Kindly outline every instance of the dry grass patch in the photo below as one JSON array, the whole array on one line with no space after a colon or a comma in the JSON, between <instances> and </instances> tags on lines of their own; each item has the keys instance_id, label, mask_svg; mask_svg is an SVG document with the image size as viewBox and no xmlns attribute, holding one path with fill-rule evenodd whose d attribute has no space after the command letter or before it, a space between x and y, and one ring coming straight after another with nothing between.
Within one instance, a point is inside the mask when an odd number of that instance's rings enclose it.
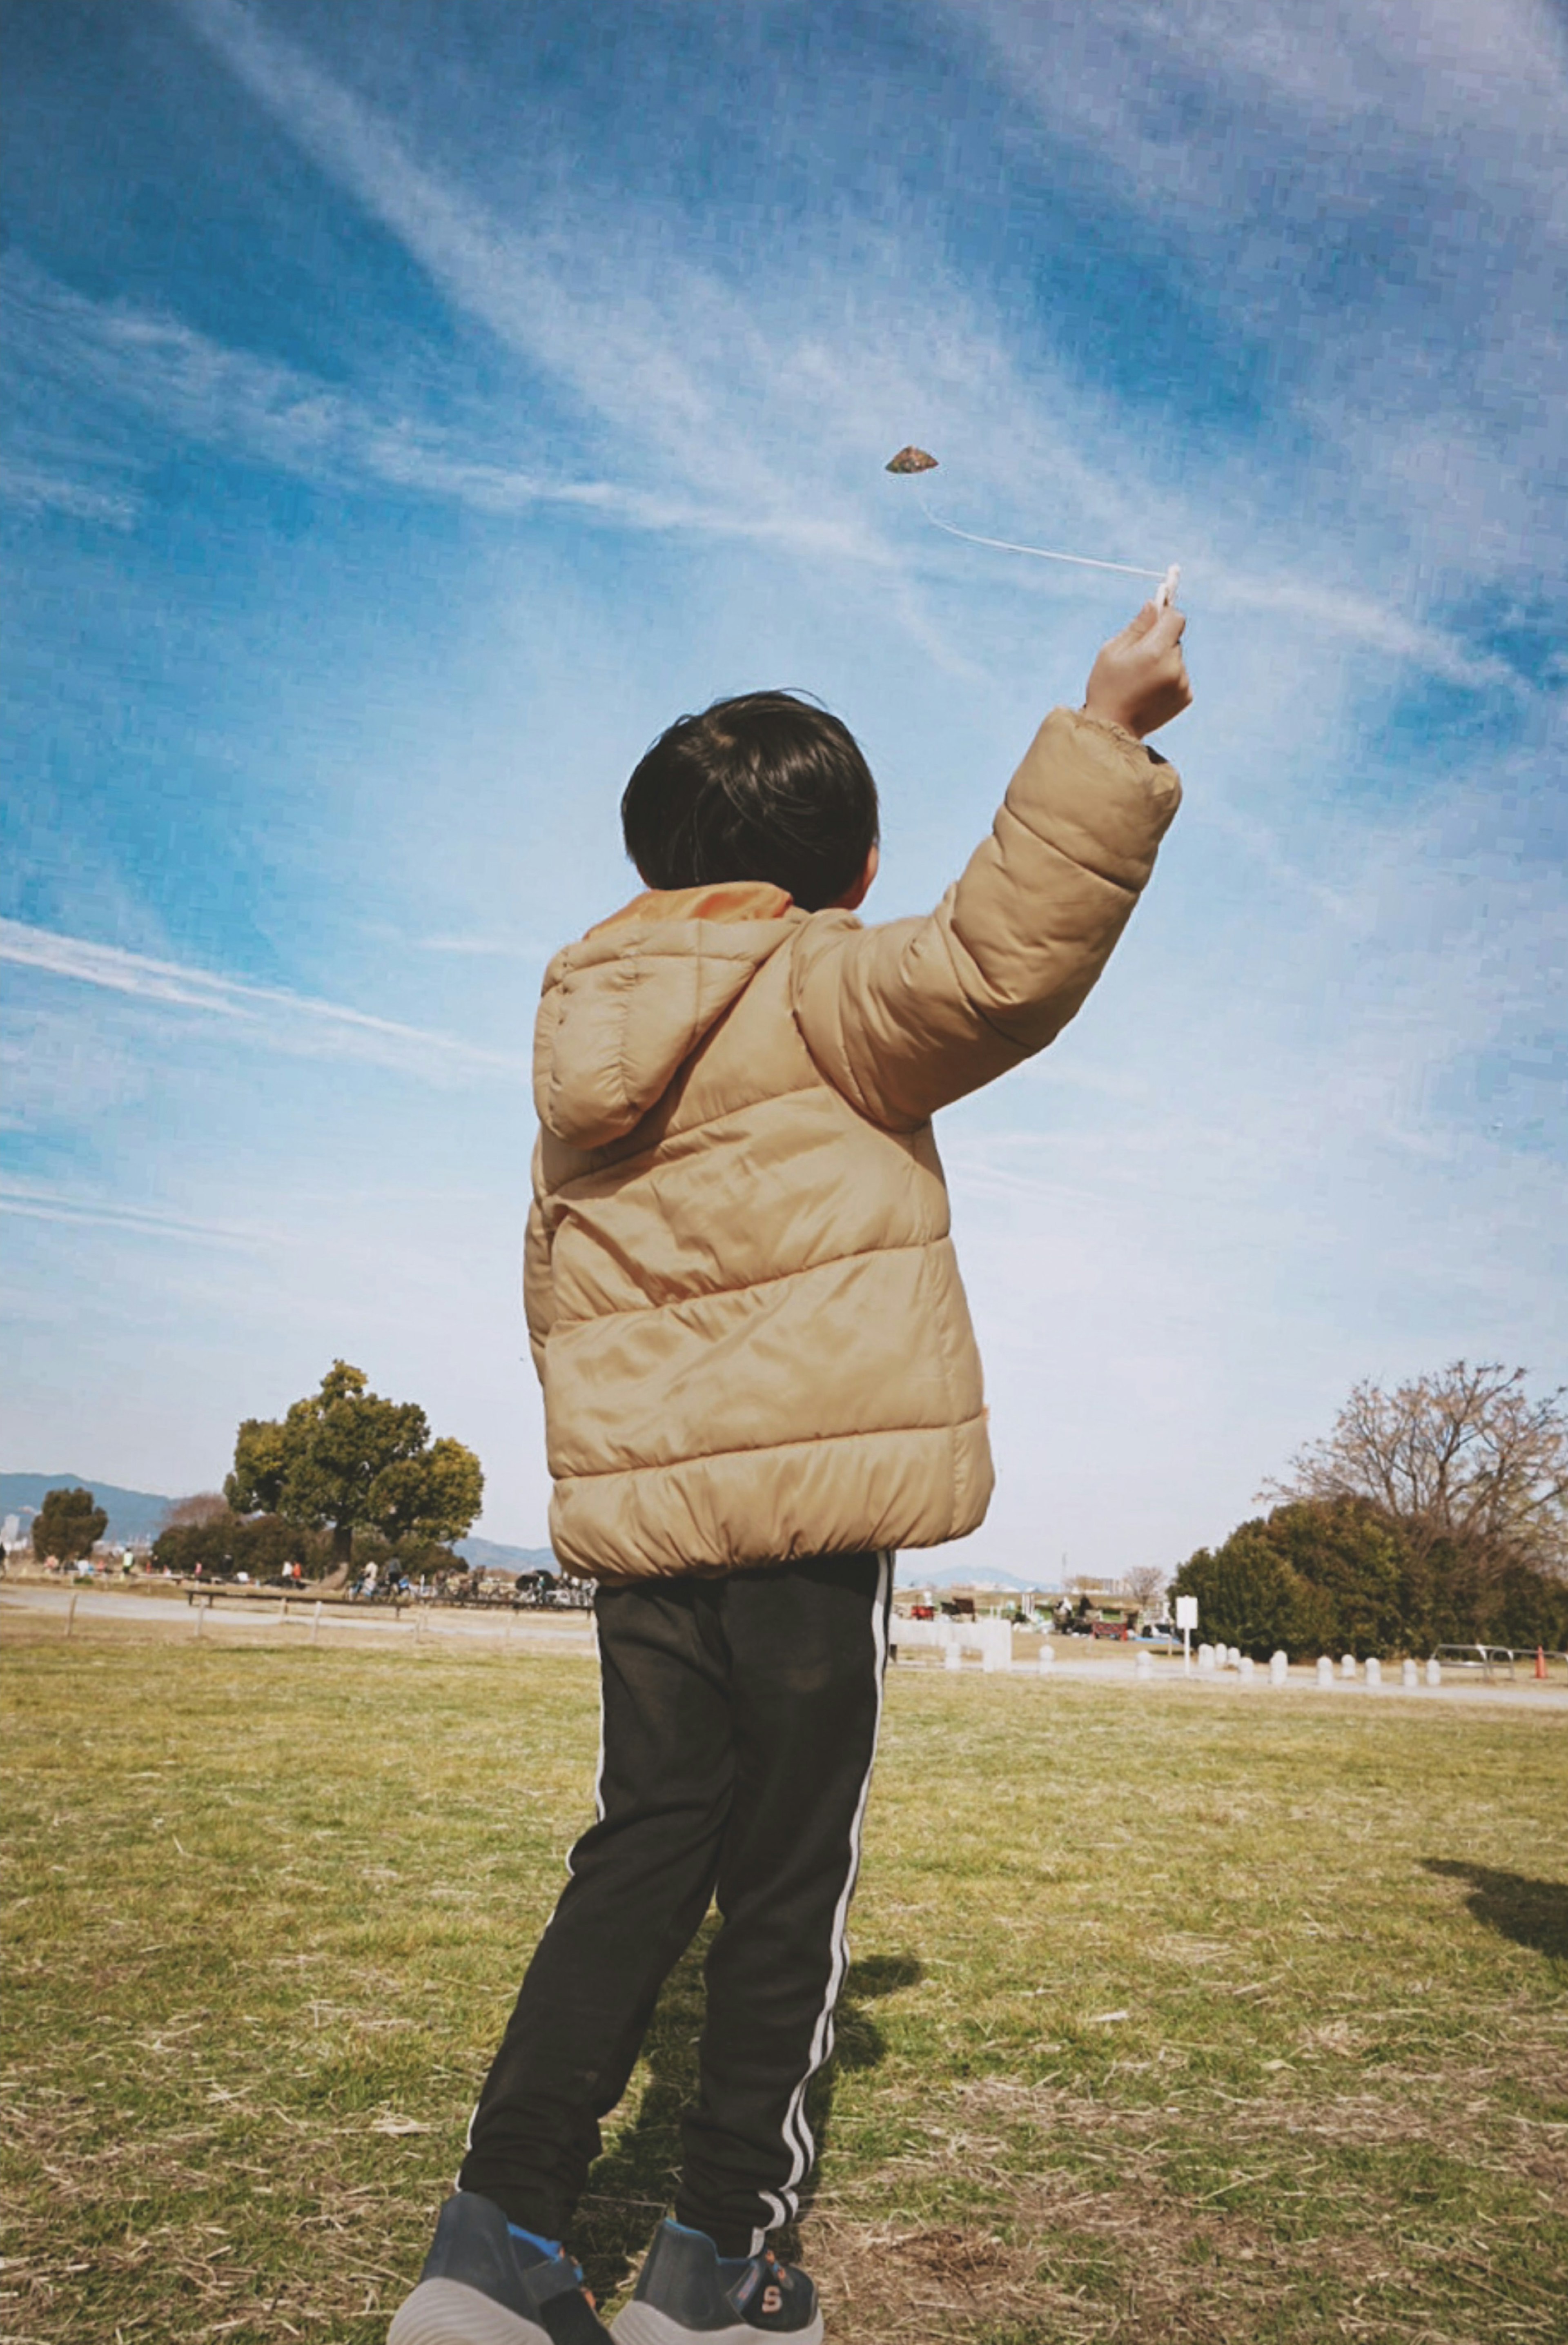
<instances>
[{"instance_id":1,"label":"dry grass patch","mask_svg":"<svg viewBox=\"0 0 1568 2345\"><path fill-rule=\"evenodd\" d=\"M1175 1696L911 1673L892 1684L837 2060L814 2105L824 2161L801 2238L844 2345L1067 2345L1067 2340L1410 2340L1442 2345L1568 2338L1559 2275L1568 2265L1568 1751L1561 1722L1523 1713ZM486 2060L590 1800L597 1705L587 1663L525 1653L257 1649L82 1632L9 1640L5 1659L9 1921L4 2078L8 2234L0 2286L0 2345L164 2345L293 2337L372 2345L417 2267ZM677 1971L584 2208L575 2245L607 2297L625 2285L669 2190L700 2003L699 1948Z\"/></svg>"}]
</instances>

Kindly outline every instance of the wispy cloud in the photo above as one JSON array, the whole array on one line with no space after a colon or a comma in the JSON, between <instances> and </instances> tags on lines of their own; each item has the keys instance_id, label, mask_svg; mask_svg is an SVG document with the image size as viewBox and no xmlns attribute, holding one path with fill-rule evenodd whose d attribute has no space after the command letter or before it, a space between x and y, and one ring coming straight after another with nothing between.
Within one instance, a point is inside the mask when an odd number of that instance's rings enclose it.
<instances>
[{"instance_id":1,"label":"wispy cloud","mask_svg":"<svg viewBox=\"0 0 1568 2345\"><path fill-rule=\"evenodd\" d=\"M1231 540L1249 492L1229 519L1203 488L1187 495L1086 452L1104 436L1104 412L1037 349L1024 370L955 273L931 253L911 289L893 254L862 233L852 312L835 273L797 269L786 299L774 283L732 288L664 245L639 252L636 222L617 216L616 237L599 239L516 228L416 157L401 134L242 0L177 0L188 20L321 168L345 187L418 262L452 306L560 383L646 482L571 492L637 526L695 529L778 543L809 556L871 567L896 582L895 601L913 634L938 648L938 633L910 581L953 568L951 550L909 534L901 513L876 492L886 441L909 421L964 452L952 482L976 516L1009 511L1022 481L1049 481L1052 508L1095 550L1163 561L1174 548L1235 607L1282 610L1329 642L1349 642L1471 689L1512 681L1506 661L1474 652L1448 631L1369 591L1339 591L1348 562L1328 538L1313 547L1327 581L1303 583L1297 573L1311 538L1295 528L1287 571L1270 577ZM452 454L443 459L455 492L504 503L509 489ZM428 480L439 470L428 450L410 457Z\"/></svg>"},{"instance_id":2,"label":"wispy cloud","mask_svg":"<svg viewBox=\"0 0 1568 2345\"><path fill-rule=\"evenodd\" d=\"M225 346L178 320L123 300L97 301L60 284L19 254L0 259L0 336L13 353L13 365L102 411L132 409L147 422L180 437L290 474L351 489L394 490L505 516L555 504L648 529L714 524L684 499L649 495L614 480L563 477L484 454L427 418L383 410L280 360ZM130 482L104 488L100 476L110 458L102 440L79 451L74 473L51 418L45 427L56 461L0 462L0 498L29 508L47 507L124 528L133 524L142 501ZM13 436L26 437L26 418L12 416Z\"/></svg>"},{"instance_id":3,"label":"wispy cloud","mask_svg":"<svg viewBox=\"0 0 1568 2345\"><path fill-rule=\"evenodd\" d=\"M967 43L978 36L1047 141L1114 205L1191 257L1217 331L1265 337L1271 348L1274 398L1350 462L1342 484L1322 466L1326 503L1365 547L1367 517L1408 536L1414 569L1564 579L1564 530L1541 531L1542 502L1563 513L1560 410L1568 371L1561 289L1568 260L1568 54L1562 13L1536 0L1331 0L1306 15L1289 0L1109 0L1087 12L1057 0L932 0L931 14Z\"/></svg>"},{"instance_id":4,"label":"wispy cloud","mask_svg":"<svg viewBox=\"0 0 1568 2345\"><path fill-rule=\"evenodd\" d=\"M504 1071L517 1075L525 1066L521 1058L278 988L261 986L10 920L0 919L0 960L44 976L101 990L145 1003L229 1020L262 1046L361 1060L412 1073L436 1083Z\"/></svg>"},{"instance_id":5,"label":"wispy cloud","mask_svg":"<svg viewBox=\"0 0 1568 2345\"><path fill-rule=\"evenodd\" d=\"M28 511L55 511L122 530L134 526L140 501L127 490L118 487L107 489L83 479L27 463L0 461L0 501Z\"/></svg>"},{"instance_id":6,"label":"wispy cloud","mask_svg":"<svg viewBox=\"0 0 1568 2345\"><path fill-rule=\"evenodd\" d=\"M526 939L480 935L453 934L427 936L403 939L406 945L415 950L463 958L514 959L535 964L543 969L557 947L532 942Z\"/></svg>"},{"instance_id":7,"label":"wispy cloud","mask_svg":"<svg viewBox=\"0 0 1568 2345\"><path fill-rule=\"evenodd\" d=\"M253 1228L188 1218L111 1200L88 1198L76 1193L0 1178L0 1213L72 1226L102 1228L115 1233L184 1243L209 1244L254 1250L278 1242L275 1233Z\"/></svg>"},{"instance_id":8,"label":"wispy cloud","mask_svg":"<svg viewBox=\"0 0 1568 2345\"><path fill-rule=\"evenodd\" d=\"M890 568L895 557L881 538L831 514L806 510L771 476L767 502L718 496L715 482L678 478L654 486L606 476L577 476L485 451L478 442L506 442L524 429L513 418L496 413L470 433L356 397L281 360L220 343L174 317L120 299L99 302L56 282L19 254L0 259L0 337L14 353L14 366L99 411L71 470L51 420L41 434L56 450L53 465L34 459L27 413L19 408L9 422L18 458L0 466L0 500L127 528L142 506L127 453L120 458L124 481L105 488L101 474L115 462L101 419L115 411L134 410L142 423L248 462L340 489L429 498L502 518L555 507L636 531L685 533L780 544Z\"/></svg>"}]
</instances>

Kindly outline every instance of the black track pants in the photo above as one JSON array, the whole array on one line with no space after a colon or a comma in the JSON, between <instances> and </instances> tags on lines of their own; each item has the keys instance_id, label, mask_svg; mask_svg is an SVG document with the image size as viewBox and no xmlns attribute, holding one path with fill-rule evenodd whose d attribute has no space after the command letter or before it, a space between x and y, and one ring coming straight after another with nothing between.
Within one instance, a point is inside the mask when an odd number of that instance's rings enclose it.
<instances>
[{"instance_id":1,"label":"black track pants","mask_svg":"<svg viewBox=\"0 0 1568 2345\"><path fill-rule=\"evenodd\" d=\"M807 2084L832 2049L831 2015L848 1962L845 1928L879 1725L892 1558L872 1554L815 1558L722 1579L601 1587L596 1602L604 1703L597 1821L572 1851L569 1883L538 1945L475 2112L459 2185L492 2198L515 2223L560 2238L600 2145L599 2122L622 2098L665 1976L689 1944L715 1895L722 1921L708 1956L698 2101L683 2120L684 2163L677 2218L712 2235L725 2254L755 2253L764 2231L789 2219L815 2150L804 2111Z\"/></svg>"}]
</instances>

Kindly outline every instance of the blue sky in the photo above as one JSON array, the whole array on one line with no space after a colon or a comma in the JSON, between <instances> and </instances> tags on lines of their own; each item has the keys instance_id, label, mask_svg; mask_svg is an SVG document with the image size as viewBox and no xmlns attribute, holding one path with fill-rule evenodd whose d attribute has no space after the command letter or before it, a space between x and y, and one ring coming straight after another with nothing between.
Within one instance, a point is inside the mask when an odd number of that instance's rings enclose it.
<instances>
[{"instance_id":1,"label":"blue sky","mask_svg":"<svg viewBox=\"0 0 1568 2345\"><path fill-rule=\"evenodd\" d=\"M625 774L665 722L720 693L775 683L816 690L863 740L885 798L877 917L928 906L979 836L1030 733L1130 608L1125 582L987 553L938 535L882 463L907 439L937 451L932 508L962 527L1156 567L1181 560L1197 705L1165 737L1189 797L1125 948L1075 1028L1037 1064L942 1119L957 1229L988 1367L1001 1486L974 1559L1025 1572L1175 1560L1227 1529L1360 1376L1400 1376L1468 1353L1566 1378L1563 769L1568 44L1545 6L1216 0L623 7L161 0L124 11L62 1L9 16L1 499L8 643L0 959L4 973L5 1464L177 1490L219 1479L241 1415L276 1413L341 1354L481 1451L491 1536L537 1542L547 1493L518 1299L532 1011L547 952L633 892L614 819Z\"/></svg>"}]
</instances>

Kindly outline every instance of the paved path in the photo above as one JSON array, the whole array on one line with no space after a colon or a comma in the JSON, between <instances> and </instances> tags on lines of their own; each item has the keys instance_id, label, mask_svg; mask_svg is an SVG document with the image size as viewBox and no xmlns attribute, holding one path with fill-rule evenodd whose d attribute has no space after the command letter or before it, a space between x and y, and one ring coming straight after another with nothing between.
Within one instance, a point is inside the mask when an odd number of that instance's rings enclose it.
<instances>
[{"instance_id":1,"label":"paved path","mask_svg":"<svg viewBox=\"0 0 1568 2345\"><path fill-rule=\"evenodd\" d=\"M451 1607L392 1609L369 1605L321 1605L321 1635L364 1632L437 1644L452 1638L575 1654L591 1654L596 1646L590 1615L472 1611ZM0 1582L0 1611L52 1614L64 1619L75 1593L77 1620L151 1623L195 1636L198 1608L184 1601L185 1590L158 1593L22 1582ZM204 1633L270 1629L292 1638L311 1633L315 1611L309 1595L290 1596L285 1619L279 1599L219 1599L204 1621Z\"/></svg>"},{"instance_id":2,"label":"paved path","mask_svg":"<svg viewBox=\"0 0 1568 2345\"><path fill-rule=\"evenodd\" d=\"M1293 1667L1283 1689L1271 1687L1267 1665L1258 1665L1252 1679L1244 1680L1232 1670L1185 1675L1180 1656L1152 1655L1153 1677L1138 1680L1135 1655L1095 1650L1083 1640L1060 1640L1049 1672L1042 1676L1033 1658L1017 1657L1012 1675L1048 1686L1052 1684L1185 1689L1194 1694L1264 1700L1285 1694L1313 1697L1319 1703L1415 1703L1502 1704L1568 1714L1568 1684L1560 1669L1546 1683L1533 1681L1522 1661L1515 1665L1520 1673L1512 1684L1504 1679L1489 1683L1450 1670L1441 1687L1405 1690L1400 1682L1397 1665L1386 1664L1382 1687L1369 1690L1362 1680L1345 1680L1337 1674L1331 1687L1319 1688L1314 1664ZM910 1655L911 1673L943 1675L940 1655L916 1648ZM965 1673L979 1673L979 1661L972 1656L965 1660Z\"/></svg>"},{"instance_id":3,"label":"paved path","mask_svg":"<svg viewBox=\"0 0 1568 2345\"><path fill-rule=\"evenodd\" d=\"M1042 1685L1185 1689L1192 1694L1268 1701L1284 1692L1320 1703L1499 1705L1568 1715L1568 1684L1560 1677L1543 1685L1525 1676L1490 1684L1450 1673L1441 1688L1402 1689L1391 1669L1380 1690L1336 1677L1331 1687L1319 1688L1314 1669L1294 1668L1284 1689L1272 1688L1265 1668L1246 1682L1233 1671L1185 1675L1179 1657L1156 1655L1152 1679L1137 1680L1135 1655L1095 1650L1080 1640L1060 1640L1049 1676L1040 1677L1032 1662L1020 1658L1011 1675ZM428 1649L449 1641L583 1656L595 1652L596 1641L589 1615L472 1611L448 1607L423 1609L417 1631L412 1607L397 1613L372 1605L322 1605L320 1633L340 1639L346 1633L395 1638ZM77 1622L142 1622L195 1637L197 1608L184 1602L184 1589L150 1591L21 1581L0 1583L0 1612L52 1615L63 1623L75 1593ZM276 1600L219 1599L204 1622L203 1634L270 1629L302 1642L311 1632L314 1610L310 1596L290 1596L286 1621ZM900 1665L909 1674L942 1674L938 1655L921 1650ZM964 1674L980 1675L978 1660L969 1659Z\"/></svg>"}]
</instances>

